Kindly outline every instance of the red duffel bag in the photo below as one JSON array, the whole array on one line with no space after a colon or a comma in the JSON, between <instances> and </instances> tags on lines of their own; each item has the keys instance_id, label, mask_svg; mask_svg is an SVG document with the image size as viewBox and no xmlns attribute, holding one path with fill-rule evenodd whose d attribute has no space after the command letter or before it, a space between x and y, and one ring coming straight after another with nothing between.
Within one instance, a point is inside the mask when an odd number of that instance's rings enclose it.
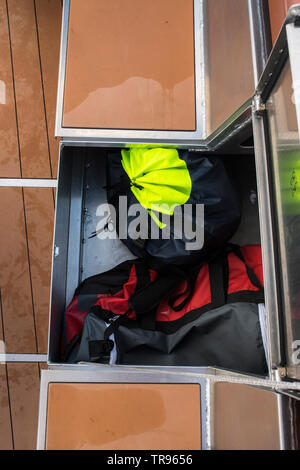
<instances>
[{"instance_id":1,"label":"red duffel bag","mask_svg":"<svg viewBox=\"0 0 300 470\"><path fill-rule=\"evenodd\" d=\"M62 360L66 362L110 362L113 349L115 362L119 364L189 366L212 366L264 375L267 371L258 312L258 304L264 303L264 297L261 246L251 245L240 248L230 244L227 249L209 263L183 269L172 266L156 271L149 267L146 260L137 259L128 261L107 272L88 278L79 285L72 301L65 311L64 328L62 343Z\"/></svg>"}]
</instances>

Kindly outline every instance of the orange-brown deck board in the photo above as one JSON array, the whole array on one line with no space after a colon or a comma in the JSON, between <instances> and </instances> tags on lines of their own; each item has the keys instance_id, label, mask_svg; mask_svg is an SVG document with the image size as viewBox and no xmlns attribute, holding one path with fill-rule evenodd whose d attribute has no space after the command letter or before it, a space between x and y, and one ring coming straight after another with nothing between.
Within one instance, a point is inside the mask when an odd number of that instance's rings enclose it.
<instances>
[{"instance_id":1,"label":"orange-brown deck board","mask_svg":"<svg viewBox=\"0 0 300 470\"><path fill-rule=\"evenodd\" d=\"M15 450L28 450L35 449L36 445L38 416L39 390L39 368L37 363L8 363L7 370L12 424L14 443Z\"/></svg>"},{"instance_id":2,"label":"orange-brown deck board","mask_svg":"<svg viewBox=\"0 0 300 470\"><path fill-rule=\"evenodd\" d=\"M46 119L48 132L50 159L51 157L52 176L56 179L57 173L59 142L55 138L55 123L56 101L57 88L58 68L58 60L60 47L61 19L61 0L56 0L52 1L36 0L36 12L38 36L40 52L42 77L44 93L46 114Z\"/></svg>"},{"instance_id":3,"label":"orange-brown deck board","mask_svg":"<svg viewBox=\"0 0 300 470\"><path fill-rule=\"evenodd\" d=\"M0 364L0 450L13 450L13 438L11 422L10 408L8 388L7 377L7 366L3 364Z\"/></svg>"},{"instance_id":4,"label":"orange-brown deck board","mask_svg":"<svg viewBox=\"0 0 300 470\"><path fill-rule=\"evenodd\" d=\"M29 255L31 275L32 292L34 308L37 339L37 353L47 353L48 330L49 305L51 276L50 265L51 267L51 253L53 233L54 209L53 192L51 188L24 188L24 195Z\"/></svg>"},{"instance_id":5,"label":"orange-brown deck board","mask_svg":"<svg viewBox=\"0 0 300 470\"><path fill-rule=\"evenodd\" d=\"M1 266L0 275L0 281L5 342L6 346L6 352L11 353L36 353L36 337L34 319L27 242L23 200L23 192L22 188L0 188L0 216L3 228L1 236L0 253Z\"/></svg>"},{"instance_id":6,"label":"orange-brown deck board","mask_svg":"<svg viewBox=\"0 0 300 470\"><path fill-rule=\"evenodd\" d=\"M20 167L18 141L15 106L13 76L11 62L11 53L6 0L0 0L0 48L1 52L0 57L0 69L1 73L0 78L1 95L0 104L0 177L20 177Z\"/></svg>"},{"instance_id":7,"label":"orange-brown deck board","mask_svg":"<svg viewBox=\"0 0 300 470\"><path fill-rule=\"evenodd\" d=\"M0 178L56 178L59 146L54 137L54 131L59 55L62 0L0 0ZM32 188L0 187L0 214L1 220L0 269L0 353L17 354L46 354L47 348L52 243L54 220L54 201L55 191L51 188ZM43 363L14 363L0 364L0 449L35 449L37 426L40 370L47 366Z\"/></svg>"},{"instance_id":8,"label":"orange-brown deck board","mask_svg":"<svg viewBox=\"0 0 300 470\"><path fill-rule=\"evenodd\" d=\"M22 177L51 178L50 158L47 139L47 131L43 98L43 94L36 24L34 2L26 0L8 0L8 8L11 38L11 44L14 74L20 149L22 168Z\"/></svg>"}]
</instances>

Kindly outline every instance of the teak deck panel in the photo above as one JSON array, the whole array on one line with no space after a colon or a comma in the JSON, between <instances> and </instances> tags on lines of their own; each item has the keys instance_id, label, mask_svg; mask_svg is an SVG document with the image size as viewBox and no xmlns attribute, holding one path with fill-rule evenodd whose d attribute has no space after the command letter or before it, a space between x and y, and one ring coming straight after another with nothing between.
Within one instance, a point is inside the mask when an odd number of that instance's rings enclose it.
<instances>
[{"instance_id":1,"label":"teak deck panel","mask_svg":"<svg viewBox=\"0 0 300 470\"><path fill-rule=\"evenodd\" d=\"M19 138L19 147L21 159L22 175L25 178L51 178L51 172L48 147L47 142L47 133L44 109L39 56L39 50L38 46L34 2L26 0L8 0L8 12L10 28L12 59L13 63L16 103Z\"/></svg>"},{"instance_id":2,"label":"teak deck panel","mask_svg":"<svg viewBox=\"0 0 300 470\"><path fill-rule=\"evenodd\" d=\"M20 450L34 449L36 445L38 414L39 386L40 377L38 364L10 363L7 366L7 370L11 411L12 428L13 436L14 448Z\"/></svg>"},{"instance_id":3,"label":"teak deck panel","mask_svg":"<svg viewBox=\"0 0 300 470\"><path fill-rule=\"evenodd\" d=\"M0 57L1 84L0 115L0 177L21 177L20 167L16 118L14 94L13 75L12 71L10 41L7 14L7 5L6 0L0 0L0 48L1 52Z\"/></svg>"},{"instance_id":4,"label":"teak deck panel","mask_svg":"<svg viewBox=\"0 0 300 470\"><path fill-rule=\"evenodd\" d=\"M62 0L0 0L0 178L57 178L59 144L54 135L62 5ZM0 313L0 353L23 354L47 354L52 241L53 234L55 190L48 188L30 188L0 187L1 242L0 247L0 292L1 296ZM37 428L40 370L47 364L21 363L0 364L0 449L35 449Z\"/></svg>"}]
</instances>

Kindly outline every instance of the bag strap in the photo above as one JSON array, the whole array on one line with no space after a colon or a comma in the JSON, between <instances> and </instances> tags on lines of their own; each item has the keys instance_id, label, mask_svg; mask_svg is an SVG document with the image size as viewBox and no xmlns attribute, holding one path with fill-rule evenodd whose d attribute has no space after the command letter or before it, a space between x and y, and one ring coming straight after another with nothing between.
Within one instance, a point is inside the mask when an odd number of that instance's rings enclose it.
<instances>
[{"instance_id":1,"label":"bag strap","mask_svg":"<svg viewBox=\"0 0 300 470\"><path fill-rule=\"evenodd\" d=\"M262 289L262 285L253 270L246 262L240 247L234 244L228 244L224 252L209 263L210 286L211 290L211 301L213 308L218 308L227 303L229 280L229 271L228 254L233 253L242 261L245 266L249 280L253 285L259 289Z\"/></svg>"},{"instance_id":2,"label":"bag strap","mask_svg":"<svg viewBox=\"0 0 300 470\"><path fill-rule=\"evenodd\" d=\"M173 292L176 287L185 280L188 280L186 273L180 269L174 266L173 266L168 270L164 270L160 272L155 280L137 291L129 298L129 306L138 314L142 315L151 311L159 305L161 301L165 299L169 294ZM177 296L180 297L185 294L185 292Z\"/></svg>"},{"instance_id":3,"label":"bag strap","mask_svg":"<svg viewBox=\"0 0 300 470\"><path fill-rule=\"evenodd\" d=\"M126 315L129 311L129 310L123 315L121 315L111 322L109 326L105 330L103 335L103 339L97 340L88 340L89 352L89 356L91 361L96 362L102 361L109 362L110 354L114 347L114 342L110 338L111 335L115 333L126 317ZM96 311L92 312L97 315Z\"/></svg>"},{"instance_id":4,"label":"bag strap","mask_svg":"<svg viewBox=\"0 0 300 470\"><path fill-rule=\"evenodd\" d=\"M158 306L164 298L165 299L181 283L186 276L182 271L175 267L171 269L158 272L158 277L153 281L148 283L141 288L136 290L136 292L129 298L129 306L136 314L138 323L141 328L155 330L156 316L156 311ZM137 275L139 276L139 271L137 271Z\"/></svg>"},{"instance_id":5,"label":"bag strap","mask_svg":"<svg viewBox=\"0 0 300 470\"><path fill-rule=\"evenodd\" d=\"M226 273L227 255L223 256L220 256L214 260L209 263L209 273L211 296L211 302L214 308L218 308L226 304L227 300L228 281L226 278Z\"/></svg>"},{"instance_id":6,"label":"bag strap","mask_svg":"<svg viewBox=\"0 0 300 470\"><path fill-rule=\"evenodd\" d=\"M250 281L253 285L259 289L262 289L263 286L261 284L254 271L253 270L246 262L241 249L240 246L233 244L229 244L228 246L229 252L233 252L244 264L246 268L247 274Z\"/></svg>"},{"instance_id":7,"label":"bag strap","mask_svg":"<svg viewBox=\"0 0 300 470\"><path fill-rule=\"evenodd\" d=\"M147 290L148 286L151 285L150 274L149 269L145 262L141 263L136 263L135 267L137 278L137 282L135 292L129 299L129 306L135 310L138 324L139 324L140 328L153 330L155 329L156 313L156 309L151 309L151 302L149 302L149 299L146 300L149 306L148 312L140 312L137 306L133 307L130 302L133 297L133 304L136 295L137 296L139 292Z\"/></svg>"}]
</instances>

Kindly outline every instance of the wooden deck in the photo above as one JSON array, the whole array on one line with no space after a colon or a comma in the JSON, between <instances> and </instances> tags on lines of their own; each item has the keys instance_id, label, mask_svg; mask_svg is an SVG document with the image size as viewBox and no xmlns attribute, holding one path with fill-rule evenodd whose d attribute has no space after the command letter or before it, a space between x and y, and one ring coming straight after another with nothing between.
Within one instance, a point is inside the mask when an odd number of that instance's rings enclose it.
<instances>
[{"instance_id":1,"label":"wooden deck","mask_svg":"<svg viewBox=\"0 0 300 470\"><path fill-rule=\"evenodd\" d=\"M0 270L0 450L36 449L40 371L47 367L46 361L41 363L42 355L47 353L52 238L55 207L55 191L50 185L36 188L22 187L24 178L49 180L57 178L58 144L54 137L54 130L62 6L62 0L0 0L0 217L1 223ZM4 186L5 179L19 179L19 185ZM220 432L219 437L222 446L230 433L227 429L225 434ZM3 352L14 356L7 362L1 363ZM226 416L227 404L222 403L222 409L231 428L231 422Z\"/></svg>"},{"instance_id":2,"label":"wooden deck","mask_svg":"<svg viewBox=\"0 0 300 470\"><path fill-rule=\"evenodd\" d=\"M0 269L0 353L16 354L16 361L0 364L0 449L34 449L36 445L40 370L47 366L38 362L22 363L22 354L47 354L48 319L50 287L51 257L55 200L54 189L49 187L25 188L21 187L0 187L0 216L1 222ZM0 0L0 180L6 178L57 179L58 143L54 137L54 130L62 5L62 0Z\"/></svg>"}]
</instances>

